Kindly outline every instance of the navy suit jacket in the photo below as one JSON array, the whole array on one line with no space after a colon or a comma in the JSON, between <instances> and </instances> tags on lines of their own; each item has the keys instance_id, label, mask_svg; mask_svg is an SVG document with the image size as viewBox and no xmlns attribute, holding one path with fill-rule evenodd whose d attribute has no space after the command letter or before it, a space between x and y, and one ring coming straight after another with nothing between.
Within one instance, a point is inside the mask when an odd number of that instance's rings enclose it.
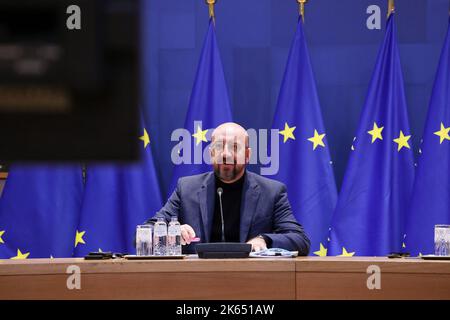
<instances>
[{"instance_id":1,"label":"navy suit jacket","mask_svg":"<svg viewBox=\"0 0 450 320\"><path fill-rule=\"evenodd\" d=\"M310 242L301 225L296 221L289 203L285 185L277 181L269 179L248 171L247 170L242 193L240 227L240 241L245 242L259 235L265 235L273 241L271 247L282 248L292 251L298 251L300 255L308 255L310 246ZM171 217L176 216L181 223L190 225L202 242L209 242L212 229L216 191L215 182L215 176L213 172L185 177L179 179L175 190L163 208L146 223L153 223L158 217L162 217L169 222ZM182 248L184 253L195 253L195 244L191 244Z\"/></svg>"}]
</instances>

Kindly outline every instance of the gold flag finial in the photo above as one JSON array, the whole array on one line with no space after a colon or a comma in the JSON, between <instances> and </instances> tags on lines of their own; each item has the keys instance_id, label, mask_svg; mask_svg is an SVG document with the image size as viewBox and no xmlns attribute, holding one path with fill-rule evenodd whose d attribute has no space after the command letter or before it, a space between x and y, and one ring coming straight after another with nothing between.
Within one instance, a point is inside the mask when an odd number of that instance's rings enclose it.
<instances>
[{"instance_id":1,"label":"gold flag finial","mask_svg":"<svg viewBox=\"0 0 450 320\"><path fill-rule=\"evenodd\" d=\"M392 13L394 13L395 9L395 7L394 0L388 0L388 12L387 17L389 18Z\"/></svg>"},{"instance_id":2,"label":"gold flag finial","mask_svg":"<svg viewBox=\"0 0 450 320\"><path fill-rule=\"evenodd\" d=\"M215 17L214 6L216 2L216 0L206 0L207 5L208 3L209 11L209 16L212 20L213 18L214 25L215 23Z\"/></svg>"},{"instance_id":3,"label":"gold flag finial","mask_svg":"<svg viewBox=\"0 0 450 320\"><path fill-rule=\"evenodd\" d=\"M301 16L303 23L305 19L305 17L304 19L305 15L305 4L309 1L307 0L297 0L297 2L299 5L299 15Z\"/></svg>"}]
</instances>

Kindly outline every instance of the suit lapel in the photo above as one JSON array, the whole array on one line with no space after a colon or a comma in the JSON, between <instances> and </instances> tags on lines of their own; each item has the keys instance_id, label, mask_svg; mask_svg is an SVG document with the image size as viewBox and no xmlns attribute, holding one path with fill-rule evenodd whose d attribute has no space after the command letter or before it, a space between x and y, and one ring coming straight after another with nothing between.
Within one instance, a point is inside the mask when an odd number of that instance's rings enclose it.
<instances>
[{"instance_id":1,"label":"suit lapel","mask_svg":"<svg viewBox=\"0 0 450 320\"><path fill-rule=\"evenodd\" d=\"M205 242L210 242L210 237L212 225L213 216L214 212L214 196L215 196L214 192L215 186L214 174L210 172L207 176L202 185L200 190L198 194L204 234Z\"/></svg>"},{"instance_id":2,"label":"suit lapel","mask_svg":"<svg viewBox=\"0 0 450 320\"><path fill-rule=\"evenodd\" d=\"M246 242L247 238L253 217L255 213L260 193L258 185L250 172L247 172L244 184L243 189L240 218L241 222L240 231L240 242Z\"/></svg>"}]
</instances>

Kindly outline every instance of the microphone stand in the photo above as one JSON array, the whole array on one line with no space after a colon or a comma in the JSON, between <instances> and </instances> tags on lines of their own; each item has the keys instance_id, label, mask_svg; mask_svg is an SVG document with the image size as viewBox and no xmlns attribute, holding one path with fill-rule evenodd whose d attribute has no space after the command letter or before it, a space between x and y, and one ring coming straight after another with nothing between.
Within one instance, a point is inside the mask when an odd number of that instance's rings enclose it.
<instances>
[{"instance_id":1,"label":"microphone stand","mask_svg":"<svg viewBox=\"0 0 450 320\"><path fill-rule=\"evenodd\" d=\"M252 247L251 244L236 242L225 242L224 218L223 213L222 199L223 189L219 187L217 190L217 193L219 197L219 204L220 208L221 220L222 242L210 243L200 243L196 244L195 248L199 258L211 259L213 258L217 259L234 258L246 258L248 257Z\"/></svg>"},{"instance_id":2,"label":"microphone stand","mask_svg":"<svg viewBox=\"0 0 450 320\"><path fill-rule=\"evenodd\" d=\"M219 197L219 202L221 218L221 232L222 242L225 242L225 238L224 223L223 210L222 201L222 197L223 189L219 187L217 190L217 193Z\"/></svg>"}]
</instances>

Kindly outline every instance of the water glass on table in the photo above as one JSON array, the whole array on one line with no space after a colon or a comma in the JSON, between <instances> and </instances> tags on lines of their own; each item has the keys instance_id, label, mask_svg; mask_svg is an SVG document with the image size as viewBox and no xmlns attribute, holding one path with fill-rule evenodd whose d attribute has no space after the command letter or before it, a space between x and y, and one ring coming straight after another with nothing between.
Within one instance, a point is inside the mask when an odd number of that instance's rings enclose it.
<instances>
[{"instance_id":1,"label":"water glass on table","mask_svg":"<svg viewBox=\"0 0 450 320\"><path fill-rule=\"evenodd\" d=\"M139 256L147 256L152 255L152 226L150 225L138 225L136 229L136 255Z\"/></svg>"},{"instance_id":2,"label":"water glass on table","mask_svg":"<svg viewBox=\"0 0 450 320\"><path fill-rule=\"evenodd\" d=\"M445 225L441 224L439 225L435 225L434 244L435 242L435 255L438 256L450 256L450 225Z\"/></svg>"}]
</instances>

